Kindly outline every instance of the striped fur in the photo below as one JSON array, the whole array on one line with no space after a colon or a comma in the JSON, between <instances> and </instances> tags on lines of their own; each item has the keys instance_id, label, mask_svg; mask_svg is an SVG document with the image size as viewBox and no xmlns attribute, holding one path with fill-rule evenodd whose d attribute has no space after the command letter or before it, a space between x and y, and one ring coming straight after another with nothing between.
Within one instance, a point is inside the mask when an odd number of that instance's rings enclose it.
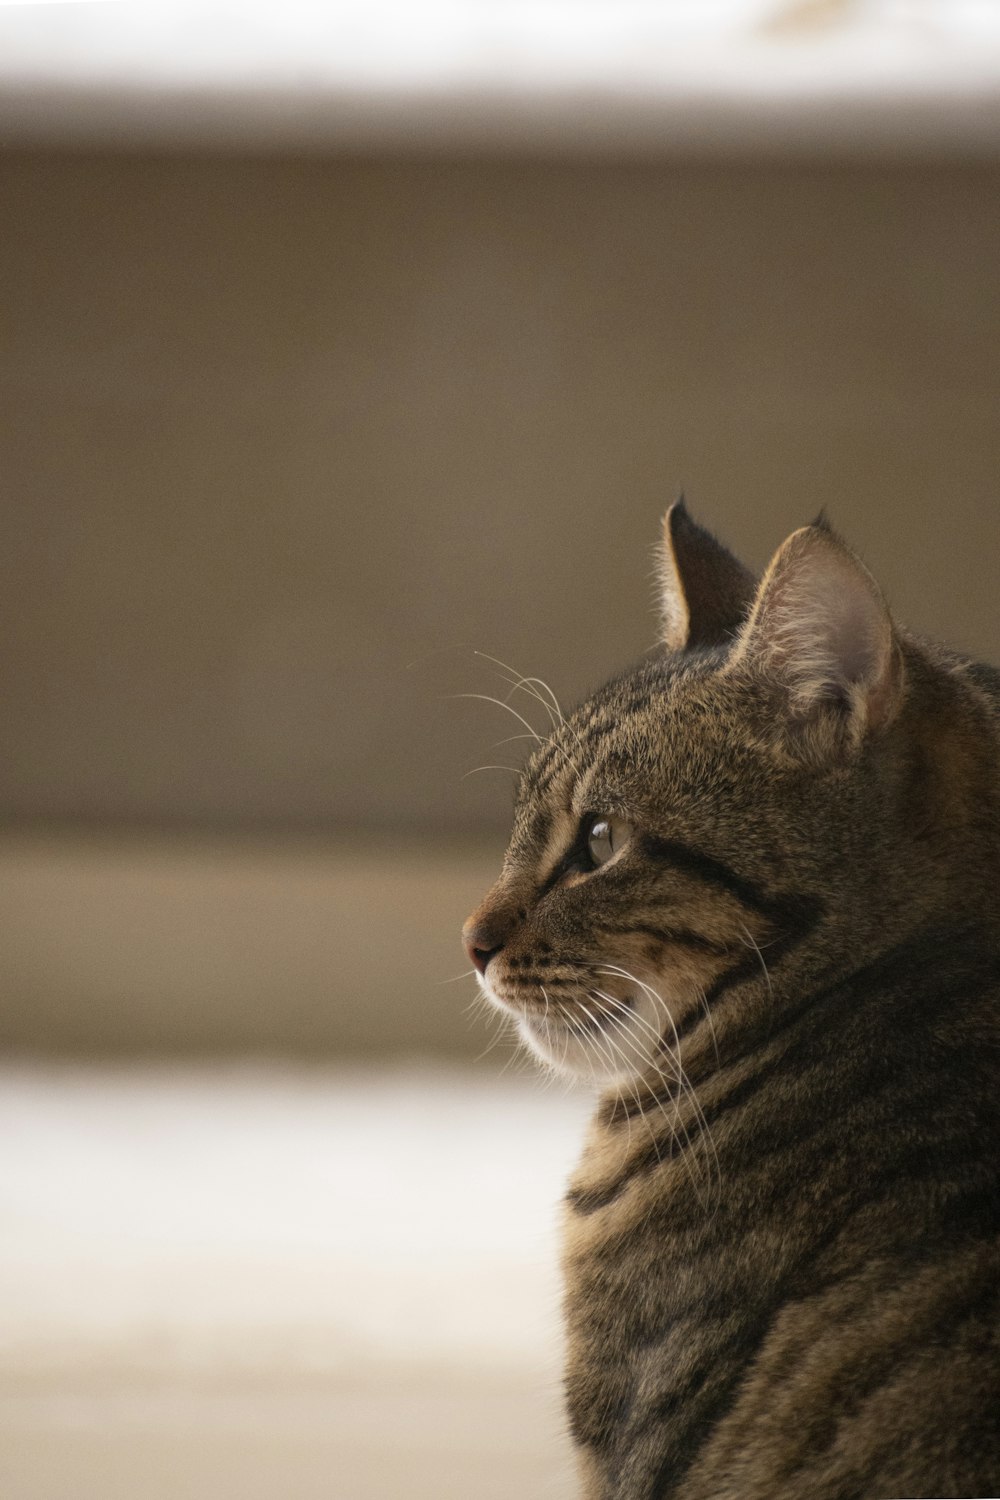
<instances>
[{"instance_id":1,"label":"striped fur","mask_svg":"<svg viewBox=\"0 0 1000 1500\"><path fill-rule=\"evenodd\" d=\"M567 1410L586 1500L860 1500L1000 1494L1000 900L1000 675L898 630L871 576L822 521L787 540L760 585L678 505L665 523L664 648L560 721L522 774L511 841L499 880L465 927L485 996L516 1021L527 1044L549 1064L595 1081L601 1097L564 1210ZM629 826L623 844L596 866L588 832L602 815Z\"/></svg>"}]
</instances>

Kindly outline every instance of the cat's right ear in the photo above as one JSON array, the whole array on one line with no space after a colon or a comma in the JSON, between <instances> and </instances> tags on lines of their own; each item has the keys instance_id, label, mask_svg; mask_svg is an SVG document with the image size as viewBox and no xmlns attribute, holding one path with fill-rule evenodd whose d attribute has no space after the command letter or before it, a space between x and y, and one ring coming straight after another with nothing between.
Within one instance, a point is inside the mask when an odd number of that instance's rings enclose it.
<instances>
[{"instance_id":1,"label":"cat's right ear","mask_svg":"<svg viewBox=\"0 0 1000 1500\"><path fill-rule=\"evenodd\" d=\"M692 520L682 498L670 507L664 519L659 569L663 643L672 651L725 644L735 637L749 612L757 591L757 579L710 533Z\"/></svg>"}]
</instances>

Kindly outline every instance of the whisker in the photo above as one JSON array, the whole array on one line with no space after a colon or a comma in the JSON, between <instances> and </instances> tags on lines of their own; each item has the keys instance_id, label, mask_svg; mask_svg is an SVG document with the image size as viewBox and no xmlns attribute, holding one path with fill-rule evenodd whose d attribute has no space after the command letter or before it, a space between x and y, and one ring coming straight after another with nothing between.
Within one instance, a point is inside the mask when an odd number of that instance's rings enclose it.
<instances>
[{"instance_id":1,"label":"whisker","mask_svg":"<svg viewBox=\"0 0 1000 1500\"><path fill-rule=\"evenodd\" d=\"M743 924L742 929L745 935L745 946L749 947L756 953L762 969L770 998L773 1003L773 990L769 971L760 947L747 927Z\"/></svg>"},{"instance_id":2,"label":"whisker","mask_svg":"<svg viewBox=\"0 0 1000 1500\"><path fill-rule=\"evenodd\" d=\"M712 1153L718 1181L721 1181L721 1169L713 1136L695 1091L683 1067L680 1056L681 1048L680 1040L672 1013L663 996L635 975L619 966L612 965L601 972L616 973L630 982L635 984L649 996L655 1008L660 1005L673 1031L674 1039L674 1056L678 1070L677 1085L688 1098L694 1111L695 1121L699 1128L699 1135L704 1137ZM686 1126L682 1126L688 1146L694 1146ZM712 1160L706 1162L710 1183Z\"/></svg>"},{"instance_id":3,"label":"whisker","mask_svg":"<svg viewBox=\"0 0 1000 1500\"><path fill-rule=\"evenodd\" d=\"M505 676L503 680L511 683L511 689L506 702L518 690L524 691L535 701L539 703L546 713L553 731L557 730L561 726L562 720L553 710L549 703L532 685L534 679L523 677L513 680Z\"/></svg>"},{"instance_id":4,"label":"whisker","mask_svg":"<svg viewBox=\"0 0 1000 1500\"><path fill-rule=\"evenodd\" d=\"M680 1134L664 1110L662 1102L657 1098L657 1105L663 1117L672 1141L680 1144L682 1136L685 1150L682 1154L684 1164L696 1198L703 1210L707 1210L712 1201L713 1189L721 1185L721 1172L718 1166L718 1158L709 1132L709 1139L713 1154L704 1161L705 1177L701 1188L695 1175L696 1147L679 1113L679 1099L675 1096L675 1118L680 1127ZM643 1021L622 1002L599 991L597 993L635 1020ZM657 1139L652 1129L647 1112L640 1109L656 1155L660 1159ZM667 1080L660 1067L642 1056L642 1060L665 1084ZM698 1103L688 1083L688 1088L695 1110L700 1114ZM632 1038L624 1038L636 1053L640 1056ZM658 1044L661 1039L646 1021L645 1026L652 1032ZM636 983L642 986L642 982L632 976ZM638 1095L632 1094L638 1104ZM707 1125L703 1122L703 1130L707 1130ZM716 1210L719 1201L716 1197Z\"/></svg>"},{"instance_id":5,"label":"whisker","mask_svg":"<svg viewBox=\"0 0 1000 1500\"><path fill-rule=\"evenodd\" d=\"M622 1099L621 1086L628 1087L630 1095L639 1107L640 1101L635 1082L636 1067L623 1050L622 1043L626 1043L641 1061L641 1056L631 1037L621 1033L618 1039L602 1030L601 1035L607 1046L611 1049L610 1060L613 1071L617 1072L614 1061L615 1053L625 1066L625 1076L615 1081L616 1098ZM616 1005L620 1005L613 997L605 996L600 992L588 991L588 996L597 1002L598 1014L606 1017L615 1025L618 1019L598 1003L598 997L609 1000ZM659 1155L658 1143L647 1116L639 1109L640 1114L658 1159ZM631 1146L631 1116L629 1113L626 1146L626 1154ZM593 1018L588 1008L576 1001L592 1021ZM630 1014L627 1007L620 1007Z\"/></svg>"},{"instance_id":6,"label":"whisker","mask_svg":"<svg viewBox=\"0 0 1000 1500\"><path fill-rule=\"evenodd\" d=\"M641 1023L651 1036L657 1048L661 1039L652 1026L621 1001L601 991L595 991L599 996L613 1005L631 1021ZM641 1052L633 1038L627 1038L640 1063L639 1073L651 1071L666 1085L677 1080L676 1075L673 1080L668 1079L654 1059ZM677 1127L684 1128L681 1120L678 1098L674 1096L674 1120L668 1116L661 1099L655 1100L670 1134L673 1142L679 1140ZM659 1161L658 1145L649 1120L647 1111L642 1110L640 1098L637 1090L632 1094L641 1114L645 1121ZM685 1144L690 1145L690 1140L685 1130Z\"/></svg>"},{"instance_id":7,"label":"whisker","mask_svg":"<svg viewBox=\"0 0 1000 1500\"><path fill-rule=\"evenodd\" d=\"M630 1008L623 1001L600 991L595 991L603 998L610 1001L619 1008L647 1032L657 1048L661 1045L663 1039L659 1032L646 1019ZM659 1071L654 1059L649 1058L649 1065ZM669 1052L666 1058L676 1066L676 1061ZM608 972L605 970L599 970L596 972ZM633 980L638 984L639 980Z\"/></svg>"},{"instance_id":8,"label":"whisker","mask_svg":"<svg viewBox=\"0 0 1000 1500\"><path fill-rule=\"evenodd\" d=\"M705 990L702 986L698 986L701 1003L708 1025L713 1047L717 1068L721 1067L721 1062L712 1009L709 1004Z\"/></svg>"},{"instance_id":9,"label":"whisker","mask_svg":"<svg viewBox=\"0 0 1000 1500\"><path fill-rule=\"evenodd\" d=\"M535 739L539 738L535 734L521 733L516 733L494 742L491 748L498 748L503 745L527 739Z\"/></svg>"},{"instance_id":10,"label":"whisker","mask_svg":"<svg viewBox=\"0 0 1000 1500\"><path fill-rule=\"evenodd\" d=\"M511 1039L511 1029L510 1019L504 1016L488 1003L484 995L477 993L465 1008L466 1013L477 1012L477 1023L484 1014L488 1025L494 1028L494 1032L485 1048L473 1059L473 1065L477 1064L493 1051L500 1042Z\"/></svg>"},{"instance_id":11,"label":"whisker","mask_svg":"<svg viewBox=\"0 0 1000 1500\"><path fill-rule=\"evenodd\" d=\"M567 720L551 687L540 678L518 674L515 668L486 653L476 652L511 673L512 677L505 679L512 683L512 692L521 689L526 691L547 710L554 731L558 728L565 728L571 733L578 747L583 750L583 742L573 725ZM548 696L548 700L542 698L536 689L542 689Z\"/></svg>"},{"instance_id":12,"label":"whisker","mask_svg":"<svg viewBox=\"0 0 1000 1500\"><path fill-rule=\"evenodd\" d=\"M636 1081L634 1077L627 1081L630 1095L637 1107L637 1112L643 1122L658 1160L660 1160L658 1141L646 1112L641 1109L641 1102ZM627 1016L632 1017L632 1012L620 1002L600 991L590 991L596 998L603 999L623 1010ZM631 1037L622 1034L621 1041L629 1045L642 1065L646 1062ZM615 1048L626 1063L629 1074L634 1075L636 1070L634 1064L629 1063L619 1043ZM630 1148L632 1120L631 1114L627 1114L628 1130L626 1144L626 1154ZM660 1108L672 1138L675 1138L673 1127L661 1104ZM599 1005L600 1013L606 1015L615 1023L618 1019ZM619 1088L618 1097L622 1097Z\"/></svg>"},{"instance_id":13,"label":"whisker","mask_svg":"<svg viewBox=\"0 0 1000 1500\"><path fill-rule=\"evenodd\" d=\"M470 699L492 703L510 713L523 727L527 733L525 737L532 739L538 746L549 744L561 755L577 777L581 774L573 759L563 746L547 739L534 728L527 719L508 702L487 694L466 692L448 695L452 699ZM578 745L580 738L575 735Z\"/></svg>"},{"instance_id":14,"label":"whisker","mask_svg":"<svg viewBox=\"0 0 1000 1500\"><path fill-rule=\"evenodd\" d=\"M603 1050L612 1073L617 1071L614 1053L616 1049L595 1019L591 1011L578 999L577 1005L591 1023L594 1029L589 1035L581 1034L579 1038L584 1051L591 1043L596 1054L599 1042L603 1043ZM591 1068L592 1077L597 1078Z\"/></svg>"},{"instance_id":15,"label":"whisker","mask_svg":"<svg viewBox=\"0 0 1000 1500\"><path fill-rule=\"evenodd\" d=\"M511 665L485 652L475 650L474 654L492 662L517 679L513 685L513 689L535 687L544 691L547 695L555 716L554 723L565 724L565 719L557 698L550 686L538 677L523 676ZM545 702L536 691L533 695L546 707Z\"/></svg>"},{"instance_id":16,"label":"whisker","mask_svg":"<svg viewBox=\"0 0 1000 1500\"><path fill-rule=\"evenodd\" d=\"M510 704L489 694L467 692L449 695L450 697L458 699L472 699L491 703L507 711L521 723L530 736L539 744L544 743L543 736Z\"/></svg>"},{"instance_id":17,"label":"whisker","mask_svg":"<svg viewBox=\"0 0 1000 1500\"><path fill-rule=\"evenodd\" d=\"M564 747L550 739L541 741L541 743L550 745L552 749L559 753L578 777L580 775L579 768ZM498 748L504 745L527 739L538 740L537 736L533 734L518 733L506 737L493 743L492 748ZM577 735L572 731L577 742L582 750L582 743Z\"/></svg>"}]
</instances>

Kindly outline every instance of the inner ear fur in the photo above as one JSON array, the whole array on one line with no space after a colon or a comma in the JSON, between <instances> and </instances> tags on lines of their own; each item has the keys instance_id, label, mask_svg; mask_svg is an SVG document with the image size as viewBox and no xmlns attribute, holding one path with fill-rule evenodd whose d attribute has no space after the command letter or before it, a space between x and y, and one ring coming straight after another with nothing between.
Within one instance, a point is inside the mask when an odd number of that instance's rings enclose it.
<instances>
[{"instance_id":1,"label":"inner ear fur","mask_svg":"<svg viewBox=\"0 0 1000 1500\"><path fill-rule=\"evenodd\" d=\"M789 729L807 734L814 753L860 743L866 734L884 729L894 718L902 698L904 671L899 641L882 591L863 563L822 520L792 534L778 550L762 580L753 607L726 670L733 672L748 669L767 678L784 695Z\"/></svg>"},{"instance_id":2,"label":"inner ear fur","mask_svg":"<svg viewBox=\"0 0 1000 1500\"><path fill-rule=\"evenodd\" d=\"M663 542L659 567L663 643L673 651L727 644L736 636L754 601L757 585L754 575L705 529L692 520L682 498L669 508L663 523Z\"/></svg>"}]
</instances>

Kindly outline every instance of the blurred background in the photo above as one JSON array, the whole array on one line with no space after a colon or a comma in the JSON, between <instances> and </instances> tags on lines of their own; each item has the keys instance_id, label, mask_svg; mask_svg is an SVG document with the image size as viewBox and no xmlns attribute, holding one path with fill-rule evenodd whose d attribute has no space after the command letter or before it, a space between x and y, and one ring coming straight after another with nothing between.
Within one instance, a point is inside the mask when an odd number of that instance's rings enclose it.
<instances>
[{"instance_id":1,"label":"blurred background","mask_svg":"<svg viewBox=\"0 0 1000 1500\"><path fill-rule=\"evenodd\" d=\"M590 1101L542 1085L475 1012L457 931L497 870L524 740L502 700L544 730L544 713L512 680L529 673L569 704L655 641L651 554L662 512L677 492L754 567L822 507L871 565L901 620L979 655L1000 656L993 586L1000 426L1000 9L992 0L847 0L395 5L0 5L0 381L2 385L0 911L0 1486L19 1500L131 1496L560 1497L574 1494L559 1417L555 1209Z\"/></svg>"}]
</instances>

